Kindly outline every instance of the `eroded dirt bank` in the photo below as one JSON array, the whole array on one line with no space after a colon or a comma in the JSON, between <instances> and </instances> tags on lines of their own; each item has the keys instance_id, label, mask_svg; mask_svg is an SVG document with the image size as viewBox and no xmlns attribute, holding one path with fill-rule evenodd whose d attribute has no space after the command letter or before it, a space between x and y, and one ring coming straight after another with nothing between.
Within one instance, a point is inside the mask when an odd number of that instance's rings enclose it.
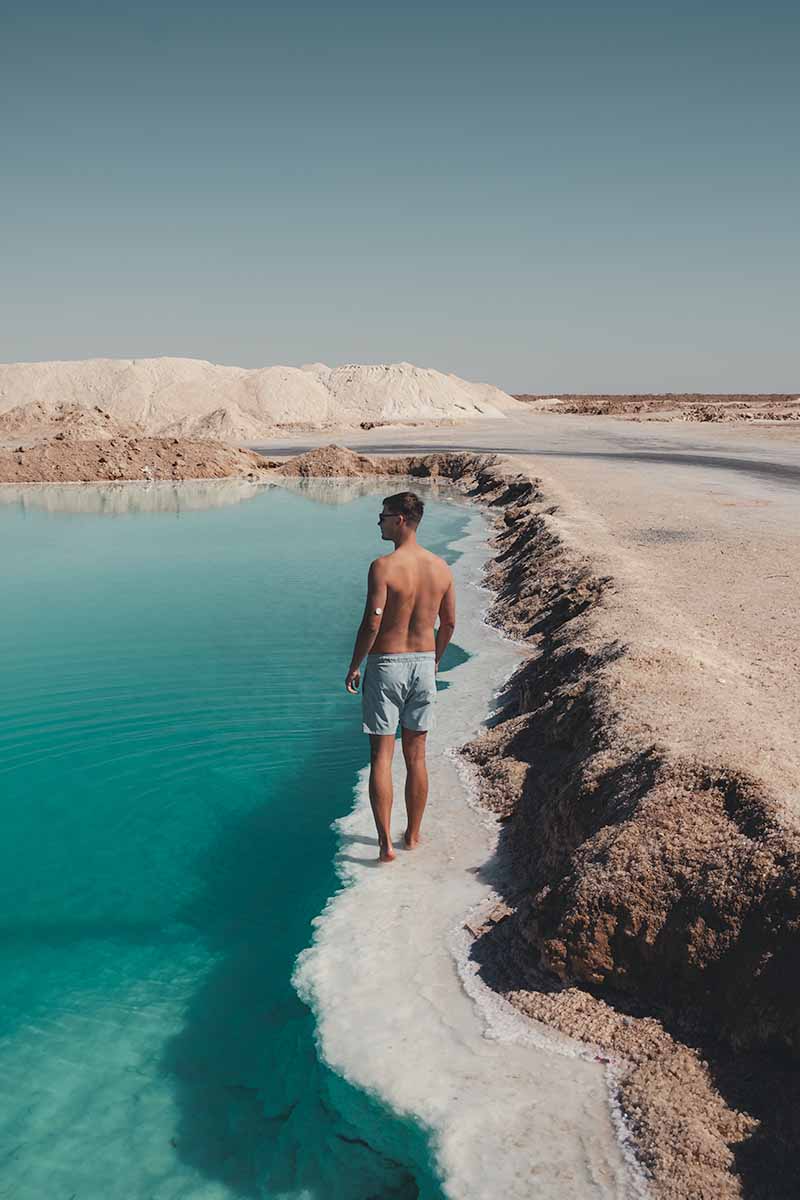
<instances>
[{"instance_id":1,"label":"eroded dirt bank","mask_svg":"<svg viewBox=\"0 0 800 1200\"><path fill-rule=\"evenodd\" d=\"M571 555L559 538L546 498L526 479L498 466L478 472L472 490L502 511L488 581L497 594L489 619L531 646L532 656L509 682L498 723L463 751L477 767L483 801L504 820L498 856L511 865L506 909L484 929L474 948L485 979L522 1010L622 1056L619 1096L661 1196L794 1196L800 1181L793 1158L797 1135L798 967L800 960L800 840L782 815L782 796L771 783L716 755L682 754L678 731L698 715L669 671L654 671L652 644L643 649L626 640L614 581ZM648 687L662 714L660 722L640 694Z\"/></svg>"},{"instance_id":2,"label":"eroded dirt bank","mask_svg":"<svg viewBox=\"0 0 800 1200\"><path fill-rule=\"evenodd\" d=\"M800 835L782 801L794 775L788 762L761 771L746 743L747 713L676 642L659 644L655 619L646 639L622 587L563 542L555 509L532 478L489 456L440 455L372 460L327 448L285 466L285 474L313 473L325 453L332 471L445 476L495 514L496 532L488 580L496 595L489 619L529 646L530 658L510 680L493 726L463 751L473 765L483 801L503 822L494 879L503 878L504 902L480 930L473 951L485 979L520 1010L598 1046L615 1064L619 1096L655 1193L663 1197L786 1197L798 1195L800 1181L794 1159L798 1132L798 983L800 979ZM698 734L703 704L716 710L712 736Z\"/></svg>"},{"instance_id":3,"label":"eroded dirt bank","mask_svg":"<svg viewBox=\"0 0 800 1200\"><path fill-rule=\"evenodd\" d=\"M104 437L86 438L83 433L59 434L33 443L0 450L0 483L97 482L120 480L183 480L243 476L266 479L269 472L286 477L357 477L369 474L406 474L410 471L457 478L488 457L471 454L428 455L425 465L419 457L371 459L333 445L288 460L268 459L259 453L211 440L146 437L111 427Z\"/></svg>"},{"instance_id":4,"label":"eroded dirt bank","mask_svg":"<svg viewBox=\"0 0 800 1200\"><path fill-rule=\"evenodd\" d=\"M128 480L182 480L206 478L221 478L241 475L257 477L269 469L270 463L257 453L216 442L169 438L153 438L123 435L100 439L74 439L58 435L32 445L0 450L0 483L55 482L78 482Z\"/></svg>"}]
</instances>

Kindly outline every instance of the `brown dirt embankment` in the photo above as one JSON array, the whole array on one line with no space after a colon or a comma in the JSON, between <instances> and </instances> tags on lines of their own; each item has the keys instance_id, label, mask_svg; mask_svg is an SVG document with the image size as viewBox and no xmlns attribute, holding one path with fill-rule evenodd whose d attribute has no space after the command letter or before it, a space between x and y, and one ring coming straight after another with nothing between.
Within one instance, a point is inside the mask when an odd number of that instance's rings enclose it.
<instances>
[{"instance_id":1,"label":"brown dirt embankment","mask_svg":"<svg viewBox=\"0 0 800 1200\"><path fill-rule=\"evenodd\" d=\"M371 459L333 444L290 459L271 460L256 452L233 447L219 441L178 438L151 438L116 432L112 426L103 438L87 438L73 428L29 445L20 444L8 449L0 448L0 483L43 483L209 479L242 476L267 480L270 475L301 478L328 477L360 477L366 475L422 475L456 479L477 464L493 458L471 454L435 454L426 456Z\"/></svg>"},{"instance_id":2,"label":"brown dirt embankment","mask_svg":"<svg viewBox=\"0 0 800 1200\"><path fill-rule=\"evenodd\" d=\"M526 884L533 891L522 923L549 969L561 977L628 990L711 1012L721 1033L733 1044L746 1045L775 1039L800 1052L800 1018L795 989L800 958L800 834L782 820L782 797L771 794L764 782L722 762L703 762L675 753L659 730L630 721L624 705L627 660L637 656L623 637L598 643L593 620L614 580L593 575L587 563L571 561L550 521L544 498L529 479L524 504L507 499L526 482L499 467L478 472L478 488L503 507L504 528L498 533L487 579L497 594L489 619L530 645L534 655L511 682L506 717L468 752L475 762L491 763L500 750L526 765L528 781L519 792L509 847L521 840ZM539 847L533 860L526 847L534 834ZM625 885L624 901L618 904L615 888ZM492 801L506 812L509 799Z\"/></svg>"},{"instance_id":3,"label":"brown dirt embankment","mask_svg":"<svg viewBox=\"0 0 800 1200\"><path fill-rule=\"evenodd\" d=\"M473 453L438 452L419 456L367 456L335 444L331 444L272 464L276 475L292 478L322 478L326 477L353 478L367 476L389 476L398 475L445 479L456 481L472 475L476 469L496 461L496 455L477 455Z\"/></svg>"},{"instance_id":4,"label":"brown dirt embankment","mask_svg":"<svg viewBox=\"0 0 800 1200\"><path fill-rule=\"evenodd\" d=\"M747 767L759 758L732 752L740 729L735 695L721 691L671 625L662 645L654 613L645 637L616 581L564 543L555 510L533 478L496 459L467 455L374 459L326 448L282 467L285 475L321 471L446 477L495 516L496 531L486 579L496 595L488 618L528 647L529 657L508 682L490 729L462 750L475 772L482 800L502 821L498 855L488 874L504 898L480 930L473 949L484 979L520 1010L596 1046L613 1064L620 1102L658 1197L777 1200L800 1194L795 1150L800 1124L798 985L800 981L800 834L783 807L786 770L767 776ZM716 709L711 735L700 718L704 706Z\"/></svg>"},{"instance_id":5,"label":"brown dirt embankment","mask_svg":"<svg viewBox=\"0 0 800 1200\"><path fill-rule=\"evenodd\" d=\"M215 442L129 436L85 440L56 436L28 447L20 445L12 449L0 449L0 483L117 481L124 480L181 480L263 475L270 469L270 462L259 454Z\"/></svg>"},{"instance_id":6,"label":"brown dirt embankment","mask_svg":"<svg viewBox=\"0 0 800 1200\"><path fill-rule=\"evenodd\" d=\"M797 1195L800 1179L793 1155L797 1136L800 951L800 836L784 819L781 796L769 783L730 762L684 754L672 708L684 698L669 674L653 670L653 648L634 645L606 619L616 583L570 552L560 539L553 511L533 480L499 464L477 471L468 493L483 498L500 514L487 581L496 593L489 619L531 647L531 657L510 679L493 727L463 750L476 769L482 798L503 820L498 855L510 873L504 909L486 927L473 948L485 979L523 1011L622 1056L618 1089L641 1154L661 1197L785 1197ZM664 719L643 721L638 693L649 687ZM691 711L680 713L684 726L695 718Z\"/></svg>"}]
</instances>

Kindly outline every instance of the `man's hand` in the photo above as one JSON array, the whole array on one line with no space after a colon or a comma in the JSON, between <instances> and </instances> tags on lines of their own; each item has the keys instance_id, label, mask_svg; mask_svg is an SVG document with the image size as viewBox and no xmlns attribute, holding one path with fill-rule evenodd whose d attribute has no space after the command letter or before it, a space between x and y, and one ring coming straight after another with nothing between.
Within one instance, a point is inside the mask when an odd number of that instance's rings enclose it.
<instances>
[{"instance_id":1,"label":"man's hand","mask_svg":"<svg viewBox=\"0 0 800 1200\"><path fill-rule=\"evenodd\" d=\"M358 694L360 683L360 667L351 668L348 671L345 681L346 690L352 694Z\"/></svg>"}]
</instances>

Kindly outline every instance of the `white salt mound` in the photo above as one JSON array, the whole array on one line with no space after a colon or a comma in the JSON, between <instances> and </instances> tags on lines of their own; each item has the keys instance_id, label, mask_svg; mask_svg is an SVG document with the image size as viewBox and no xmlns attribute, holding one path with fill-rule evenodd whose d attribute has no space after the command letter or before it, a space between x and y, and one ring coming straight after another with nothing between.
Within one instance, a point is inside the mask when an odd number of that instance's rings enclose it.
<instances>
[{"instance_id":1,"label":"white salt mound","mask_svg":"<svg viewBox=\"0 0 800 1200\"><path fill-rule=\"evenodd\" d=\"M146 435L200 436L241 442L254 441L275 432L275 426L300 424L317 428L357 426L364 421L422 421L503 418L505 413L525 406L496 388L407 363L329 367L319 362L299 368L281 366L253 369L222 366L195 359L159 358L126 360L98 359L79 361L0 364L0 412L36 403L39 421L43 412L70 405L92 408L99 405L118 421L140 425Z\"/></svg>"},{"instance_id":2,"label":"white salt mound","mask_svg":"<svg viewBox=\"0 0 800 1200\"><path fill-rule=\"evenodd\" d=\"M197 440L252 442L269 435L269 426L257 420L244 411L234 402L229 405L216 409L202 416L189 415L166 426L162 431L164 435Z\"/></svg>"}]
</instances>

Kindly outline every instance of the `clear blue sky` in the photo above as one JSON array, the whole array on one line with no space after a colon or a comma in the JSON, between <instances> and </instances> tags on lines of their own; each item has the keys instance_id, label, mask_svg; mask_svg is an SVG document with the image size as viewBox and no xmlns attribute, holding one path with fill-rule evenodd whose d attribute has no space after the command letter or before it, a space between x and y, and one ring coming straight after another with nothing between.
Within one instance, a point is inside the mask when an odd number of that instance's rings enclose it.
<instances>
[{"instance_id":1,"label":"clear blue sky","mask_svg":"<svg viewBox=\"0 0 800 1200\"><path fill-rule=\"evenodd\" d=\"M496 383L511 391L799 390L800 9L788 0L633 3L593 0L395 3L223 3L1 0L0 360L181 355L246 366L280 363L408 360Z\"/></svg>"}]
</instances>

